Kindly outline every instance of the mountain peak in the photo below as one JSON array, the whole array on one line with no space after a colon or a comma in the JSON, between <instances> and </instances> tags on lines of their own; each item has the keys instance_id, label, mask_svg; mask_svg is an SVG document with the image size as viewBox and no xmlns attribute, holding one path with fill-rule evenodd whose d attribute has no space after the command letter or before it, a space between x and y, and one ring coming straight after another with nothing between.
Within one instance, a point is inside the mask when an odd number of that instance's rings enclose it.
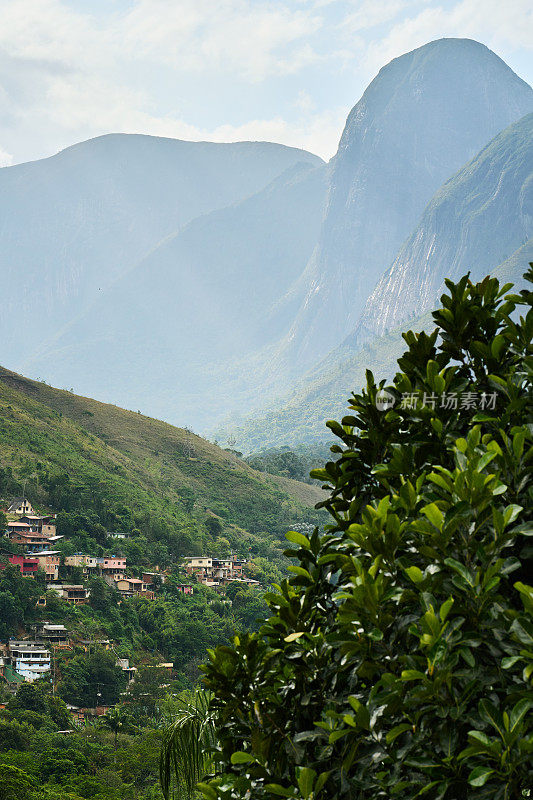
<instances>
[{"instance_id":1,"label":"mountain peak","mask_svg":"<svg viewBox=\"0 0 533 800\"><path fill-rule=\"evenodd\" d=\"M439 39L398 57L382 68L350 113L333 163L327 210L318 247L308 268L309 289L295 324L286 341L284 357L304 369L342 341L355 325L365 301L404 241L416 225L426 205L440 186L467 162L500 131L533 110L533 90L486 46L470 39Z\"/></svg>"}]
</instances>

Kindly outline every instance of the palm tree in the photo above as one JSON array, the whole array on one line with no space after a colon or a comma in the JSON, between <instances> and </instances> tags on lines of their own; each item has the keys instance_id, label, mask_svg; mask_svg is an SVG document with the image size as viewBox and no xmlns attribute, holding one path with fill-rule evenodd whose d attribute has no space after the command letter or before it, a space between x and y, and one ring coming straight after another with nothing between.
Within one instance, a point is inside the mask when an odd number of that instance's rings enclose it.
<instances>
[{"instance_id":1,"label":"palm tree","mask_svg":"<svg viewBox=\"0 0 533 800\"><path fill-rule=\"evenodd\" d=\"M106 714L102 717L102 723L108 727L114 734L114 749L117 750L118 736L119 732L126 730L131 730L133 726L131 715L129 711L121 706L116 706L109 709Z\"/></svg>"},{"instance_id":2,"label":"palm tree","mask_svg":"<svg viewBox=\"0 0 533 800\"><path fill-rule=\"evenodd\" d=\"M173 723L164 733L161 753L160 770L160 780L164 797L169 800L173 776L187 798L194 798L196 785L212 770L212 749L216 742L216 733L213 715L210 709L210 693L202 689L198 689L191 700L180 699L178 713Z\"/></svg>"}]
</instances>

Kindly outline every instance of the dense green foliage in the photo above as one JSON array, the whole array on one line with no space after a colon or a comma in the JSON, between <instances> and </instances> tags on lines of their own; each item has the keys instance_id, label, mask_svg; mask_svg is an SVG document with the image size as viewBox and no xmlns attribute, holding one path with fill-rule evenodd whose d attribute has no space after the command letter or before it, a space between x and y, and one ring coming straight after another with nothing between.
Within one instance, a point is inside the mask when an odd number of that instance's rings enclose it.
<instances>
[{"instance_id":1,"label":"dense green foliage","mask_svg":"<svg viewBox=\"0 0 533 800\"><path fill-rule=\"evenodd\" d=\"M196 787L198 783L212 767L211 753L216 743L216 732L213 716L210 710L210 694L199 688L192 697L181 703L173 723L164 733L161 753L160 770L161 784L165 798L169 798L177 786L181 800L197 797Z\"/></svg>"},{"instance_id":2,"label":"dense green foliage","mask_svg":"<svg viewBox=\"0 0 533 800\"><path fill-rule=\"evenodd\" d=\"M7 563L0 573L0 641L6 641L10 636L14 636L19 628L34 619L36 615L35 605L38 598L45 590L45 578L44 573L38 574L35 579L23 578L18 568ZM0 552L0 558L4 559L4 554Z\"/></svg>"},{"instance_id":3,"label":"dense green foliage","mask_svg":"<svg viewBox=\"0 0 533 800\"><path fill-rule=\"evenodd\" d=\"M329 449L329 444L325 444L305 445L307 444L298 445L292 448L288 446L265 449L252 454L246 458L246 462L256 470L280 476L284 476L305 482L311 482L310 472L321 465L330 454Z\"/></svg>"},{"instance_id":4,"label":"dense green foliage","mask_svg":"<svg viewBox=\"0 0 533 800\"><path fill-rule=\"evenodd\" d=\"M125 689L126 681L120 667L116 667L116 658L114 654L98 649L88 653L80 653L71 658L59 660L58 666L61 672L61 679L58 686L58 693L70 703L82 707L95 707L99 705L113 705L119 701L121 691Z\"/></svg>"},{"instance_id":5,"label":"dense green foliage","mask_svg":"<svg viewBox=\"0 0 533 800\"><path fill-rule=\"evenodd\" d=\"M292 577L267 596L272 615L257 634L243 634L230 646L212 651L204 680L215 696L211 704L220 739L215 754L217 776L201 787L206 798L340 798L366 800L428 796L437 800L510 800L525 797L533 784L533 733L530 709L533 705L533 588L527 585L532 569L531 534L533 439L533 291L505 296L510 289L489 278L474 286L465 277L442 297L433 334L404 334L407 347L390 391L398 400L393 409L381 410L376 406L377 384L369 371L366 390L350 399L351 414L328 426L341 440L337 460L314 474L328 483L330 495L325 504L334 521L322 535L287 534L297 549L288 552L296 561ZM447 408L449 396L468 397L475 392L478 402ZM479 408L479 399L495 392L495 404ZM415 402L402 408L401 396L415 393Z\"/></svg>"},{"instance_id":6,"label":"dense green foliage","mask_svg":"<svg viewBox=\"0 0 533 800\"><path fill-rule=\"evenodd\" d=\"M158 785L158 755L162 739L155 719L148 720L140 727L135 718L135 706L120 706L109 717L77 729L64 703L35 685L22 684L0 715L0 797L4 800L123 800L134 796L138 800L157 800L162 797ZM175 707L173 701L167 701L170 711ZM122 718L124 724L118 725L117 718Z\"/></svg>"}]
</instances>

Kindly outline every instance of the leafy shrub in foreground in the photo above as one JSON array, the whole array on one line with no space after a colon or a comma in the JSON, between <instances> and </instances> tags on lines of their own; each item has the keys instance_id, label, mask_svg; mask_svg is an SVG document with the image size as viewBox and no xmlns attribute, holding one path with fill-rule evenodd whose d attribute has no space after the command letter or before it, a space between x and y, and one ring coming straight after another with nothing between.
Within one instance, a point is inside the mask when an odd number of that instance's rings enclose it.
<instances>
[{"instance_id":1,"label":"leafy shrub in foreground","mask_svg":"<svg viewBox=\"0 0 533 800\"><path fill-rule=\"evenodd\" d=\"M236 638L233 646L212 650L204 681L214 696L211 705L220 738L215 754L216 778L199 786L207 798L349 798L353 800L428 797L439 800L523 798L533 785L533 734L530 711L533 704L533 588L526 584L533 564L527 538L531 533L533 437L532 377L533 292L505 296L510 288L488 278L474 286L465 277L457 285L447 281L449 293L433 316L438 328L430 335L405 333L407 348L390 391L398 399L394 408L382 412L375 400L380 389L369 372L366 391L352 397L350 415L328 427L342 440L338 460L313 474L327 482L331 495L325 503L335 522L321 535L290 534L293 577L267 597L272 615L259 633ZM468 394L496 401L449 409L443 398ZM402 407L399 398L414 395L417 401Z\"/></svg>"}]
</instances>

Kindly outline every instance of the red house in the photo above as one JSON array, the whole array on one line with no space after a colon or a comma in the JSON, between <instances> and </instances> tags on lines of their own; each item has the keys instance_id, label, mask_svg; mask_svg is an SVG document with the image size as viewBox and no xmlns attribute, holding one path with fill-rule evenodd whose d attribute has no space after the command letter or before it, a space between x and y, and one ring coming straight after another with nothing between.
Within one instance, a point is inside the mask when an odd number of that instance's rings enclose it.
<instances>
[{"instance_id":1,"label":"red house","mask_svg":"<svg viewBox=\"0 0 533 800\"><path fill-rule=\"evenodd\" d=\"M33 577L39 568L39 562L37 559L22 555L8 555L8 561L15 566L18 566L23 576L29 576ZM0 568L4 568L6 564L0 563Z\"/></svg>"}]
</instances>

